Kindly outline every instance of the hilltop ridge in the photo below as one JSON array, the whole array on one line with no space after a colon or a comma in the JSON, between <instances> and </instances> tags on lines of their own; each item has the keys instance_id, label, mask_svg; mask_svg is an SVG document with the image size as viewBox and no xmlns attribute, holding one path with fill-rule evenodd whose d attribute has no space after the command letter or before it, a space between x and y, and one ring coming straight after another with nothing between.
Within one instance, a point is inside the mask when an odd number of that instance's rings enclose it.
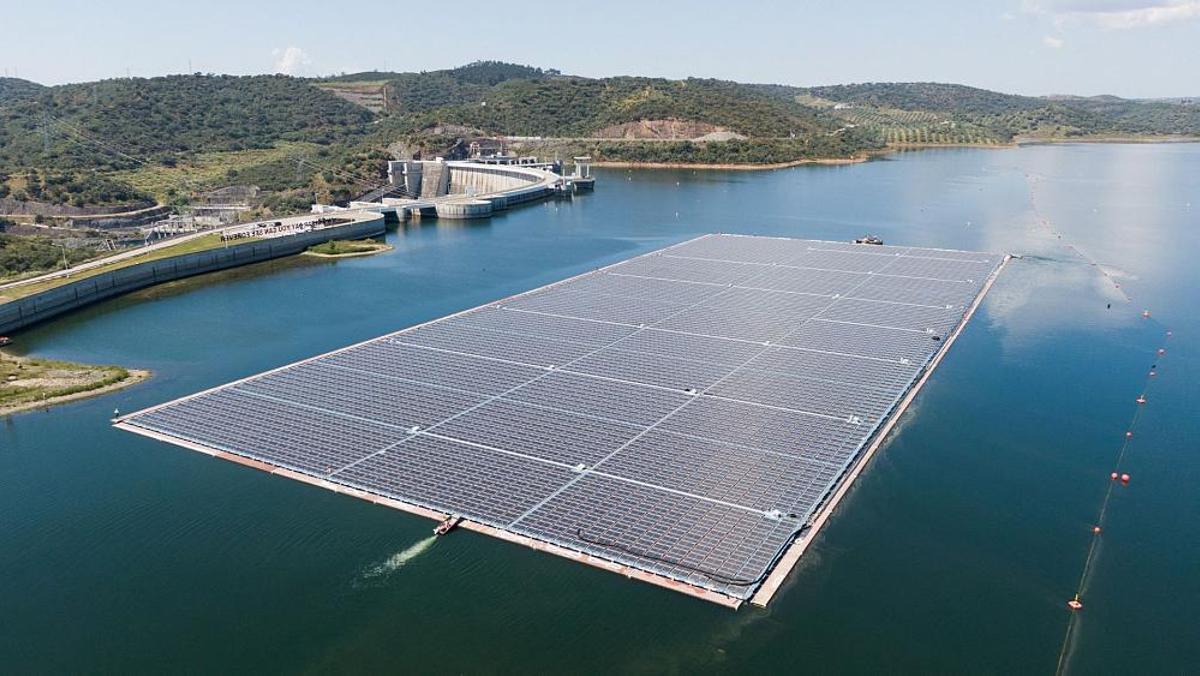
<instances>
[{"instance_id":1,"label":"hilltop ridge","mask_svg":"<svg viewBox=\"0 0 1200 676\"><path fill-rule=\"evenodd\" d=\"M264 214L304 209L308 202L345 199L383 181L383 160L394 157L461 156L472 140L501 139L516 151L564 156L587 153L599 161L754 166L807 161L858 159L896 145L1001 145L1024 139L1083 140L1117 137L1149 140L1200 136L1200 107L1192 100L1135 100L1116 97L1023 96L954 84L928 82L839 84L810 87L744 83L704 78L671 79L631 76L588 78L537 67L496 61L479 61L455 68L415 73L372 71L309 79L277 75L240 76L199 74L115 79L48 87L15 78L0 78L0 196L14 200L47 199L80 207L111 202L113 195L153 195L162 202L185 203L206 191L233 185L254 185L265 191Z\"/></svg>"}]
</instances>

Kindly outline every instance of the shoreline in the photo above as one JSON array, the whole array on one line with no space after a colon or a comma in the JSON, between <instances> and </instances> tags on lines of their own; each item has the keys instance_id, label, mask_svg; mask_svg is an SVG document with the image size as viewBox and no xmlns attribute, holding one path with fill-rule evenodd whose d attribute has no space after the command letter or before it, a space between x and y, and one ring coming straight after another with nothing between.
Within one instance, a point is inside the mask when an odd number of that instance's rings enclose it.
<instances>
[{"instance_id":1,"label":"shoreline","mask_svg":"<svg viewBox=\"0 0 1200 676\"><path fill-rule=\"evenodd\" d=\"M634 169L682 169L705 170L760 171L790 168L805 165L827 165L831 166L857 164L869 161L877 157L908 150L971 148L995 150L1014 149L1031 145L1086 144L1113 144L1200 143L1200 136L1171 136L1167 137L1111 137L1047 138L1015 137L1012 141L1005 143L890 143L885 148L865 151L851 158L810 158L781 162L756 164L732 163L643 162L621 161L593 161L591 166L599 168Z\"/></svg>"},{"instance_id":2,"label":"shoreline","mask_svg":"<svg viewBox=\"0 0 1200 676\"><path fill-rule=\"evenodd\" d=\"M382 243L378 243L375 247L369 250L328 254L310 250L303 251L300 255L313 257L316 258L329 259L352 258L370 256L389 251L394 250L394 246Z\"/></svg>"},{"instance_id":3,"label":"shoreline","mask_svg":"<svg viewBox=\"0 0 1200 676\"><path fill-rule=\"evenodd\" d=\"M870 151L851 158L812 158L773 163L750 164L744 163L715 163L649 162L609 161L593 161L591 166L600 168L679 169L729 170L740 171L759 171L789 168L808 164L825 165L844 165L861 163L869 160L874 151Z\"/></svg>"},{"instance_id":4,"label":"shoreline","mask_svg":"<svg viewBox=\"0 0 1200 676\"><path fill-rule=\"evenodd\" d=\"M0 418L34 410L45 409L58 405L104 395L136 385L147 380L154 374L150 371L143 369L125 369L128 375L119 381L103 386L44 399L6 406L0 406ZM8 355L9 359L21 361L29 358Z\"/></svg>"},{"instance_id":5,"label":"shoreline","mask_svg":"<svg viewBox=\"0 0 1200 676\"><path fill-rule=\"evenodd\" d=\"M1013 145L1017 146L1032 145L1073 144L1161 144L1200 143L1200 136L1165 136L1161 137L1113 136L1086 137L1078 138L1063 137L1043 138L1018 136L1014 138Z\"/></svg>"}]
</instances>

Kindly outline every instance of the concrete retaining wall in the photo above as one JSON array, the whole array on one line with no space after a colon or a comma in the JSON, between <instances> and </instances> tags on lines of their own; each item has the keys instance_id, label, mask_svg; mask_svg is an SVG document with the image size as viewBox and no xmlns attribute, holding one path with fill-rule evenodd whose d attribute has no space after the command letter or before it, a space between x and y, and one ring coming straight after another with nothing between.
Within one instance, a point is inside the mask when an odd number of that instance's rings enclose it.
<instances>
[{"instance_id":1,"label":"concrete retaining wall","mask_svg":"<svg viewBox=\"0 0 1200 676\"><path fill-rule=\"evenodd\" d=\"M353 239L377 236L385 232L384 217L378 214L375 218L298 234L236 245L137 264L90 277L0 305L0 336L90 304L125 293L168 281L299 253L313 245L335 239Z\"/></svg>"}]
</instances>

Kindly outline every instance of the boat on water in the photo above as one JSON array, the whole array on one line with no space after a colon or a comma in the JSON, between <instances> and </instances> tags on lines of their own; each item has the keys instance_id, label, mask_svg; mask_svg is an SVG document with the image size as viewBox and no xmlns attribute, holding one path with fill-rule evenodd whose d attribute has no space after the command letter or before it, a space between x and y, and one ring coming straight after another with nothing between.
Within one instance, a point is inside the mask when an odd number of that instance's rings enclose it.
<instances>
[{"instance_id":1,"label":"boat on water","mask_svg":"<svg viewBox=\"0 0 1200 676\"><path fill-rule=\"evenodd\" d=\"M434 536L441 536L446 534L452 530L461 523L462 517L458 515L450 515L436 526L433 530Z\"/></svg>"},{"instance_id":2,"label":"boat on water","mask_svg":"<svg viewBox=\"0 0 1200 676\"><path fill-rule=\"evenodd\" d=\"M883 245L884 243L882 239L874 235L867 234L854 240L853 243L858 244Z\"/></svg>"},{"instance_id":3,"label":"boat on water","mask_svg":"<svg viewBox=\"0 0 1200 676\"><path fill-rule=\"evenodd\" d=\"M0 347L3 347L9 345L13 342L12 339L6 336L0 336Z\"/></svg>"}]
</instances>

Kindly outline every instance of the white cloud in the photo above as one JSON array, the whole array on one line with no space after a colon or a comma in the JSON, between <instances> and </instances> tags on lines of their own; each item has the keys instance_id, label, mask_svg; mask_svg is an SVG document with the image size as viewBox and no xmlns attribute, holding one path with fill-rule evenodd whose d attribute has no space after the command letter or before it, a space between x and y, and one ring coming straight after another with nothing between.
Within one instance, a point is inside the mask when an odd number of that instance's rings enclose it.
<instances>
[{"instance_id":1,"label":"white cloud","mask_svg":"<svg viewBox=\"0 0 1200 676\"><path fill-rule=\"evenodd\" d=\"M1100 13L1095 16L1096 21L1101 27L1109 29L1124 29L1172 23L1200 18L1200 1L1171 3L1166 5Z\"/></svg>"},{"instance_id":2,"label":"white cloud","mask_svg":"<svg viewBox=\"0 0 1200 676\"><path fill-rule=\"evenodd\" d=\"M311 59L304 50L296 46L289 46L284 49L277 48L272 50L272 56L276 57L274 64L274 72L289 75L301 75L306 73L307 67L312 63Z\"/></svg>"},{"instance_id":3,"label":"white cloud","mask_svg":"<svg viewBox=\"0 0 1200 676\"><path fill-rule=\"evenodd\" d=\"M1042 42L1044 45L1053 49L1061 49L1065 42L1060 38L1048 35L1042 38Z\"/></svg>"},{"instance_id":4,"label":"white cloud","mask_svg":"<svg viewBox=\"0 0 1200 676\"><path fill-rule=\"evenodd\" d=\"M1073 22L1090 24L1108 30L1120 30L1168 24L1185 21L1200 19L1200 0L1023 0L1022 9L1026 13L1048 16L1058 25Z\"/></svg>"}]
</instances>

